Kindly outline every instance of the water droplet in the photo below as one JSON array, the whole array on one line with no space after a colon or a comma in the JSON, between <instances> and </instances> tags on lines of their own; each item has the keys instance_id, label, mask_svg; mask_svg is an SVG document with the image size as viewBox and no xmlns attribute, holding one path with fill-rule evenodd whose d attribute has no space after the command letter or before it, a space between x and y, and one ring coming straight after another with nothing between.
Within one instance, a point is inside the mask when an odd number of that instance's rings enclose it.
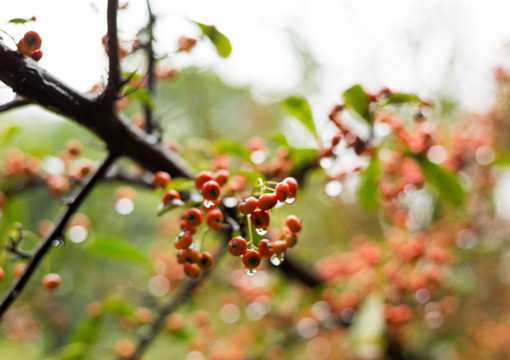
<instances>
[{"instance_id":1,"label":"water droplet","mask_svg":"<svg viewBox=\"0 0 510 360\"><path fill-rule=\"evenodd\" d=\"M265 228L258 228L255 230L257 234L262 236L266 234L267 233L267 229Z\"/></svg>"},{"instance_id":2,"label":"water droplet","mask_svg":"<svg viewBox=\"0 0 510 360\"><path fill-rule=\"evenodd\" d=\"M238 200L234 197L227 197L223 199L223 204L228 208L233 208L237 206L238 204Z\"/></svg>"},{"instance_id":3,"label":"water droplet","mask_svg":"<svg viewBox=\"0 0 510 360\"><path fill-rule=\"evenodd\" d=\"M64 241L60 239L56 239L52 241L51 244L53 247L57 247L61 246L60 247L64 246Z\"/></svg>"},{"instance_id":4,"label":"water droplet","mask_svg":"<svg viewBox=\"0 0 510 360\"><path fill-rule=\"evenodd\" d=\"M275 266L279 266L284 260L284 254L282 253L280 254L273 254L270 259L270 262Z\"/></svg>"},{"instance_id":5,"label":"water droplet","mask_svg":"<svg viewBox=\"0 0 510 360\"><path fill-rule=\"evenodd\" d=\"M284 201L288 204L293 204L295 202L296 198L295 197L293 198L288 198Z\"/></svg>"},{"instance_id":6,"label":"water droplet","mask_svg":"<svg viewBox=\"0 0 510 360\"><path fill-rule=\"evenodd\" d=\"M210 200L205 200L204 199L203 204L205 208L209 208L215 205L215 202Z\"/></svg>"},{"instance_id":7,"label":"water droplet","mask_svg":"<svg viewBox=\"0 0 510 360\"><path fill-rule=\"evenodd\" d=\"M249 268L245 269L246 274L250 276L252 276L257 272L256 269L247 269Z\"/></svg>"}]
</instances>

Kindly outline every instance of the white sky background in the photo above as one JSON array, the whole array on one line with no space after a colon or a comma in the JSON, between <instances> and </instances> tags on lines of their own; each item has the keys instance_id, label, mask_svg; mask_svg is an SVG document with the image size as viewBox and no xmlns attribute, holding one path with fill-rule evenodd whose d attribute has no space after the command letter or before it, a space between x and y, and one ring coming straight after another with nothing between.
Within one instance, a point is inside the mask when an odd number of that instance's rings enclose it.
<instances>
[{"instance_id":1,"label":"white sky background","mask_svg":"<svg viewBox=\"0 0 510 360\"><path fill-rule=\"evenodd\" d=\"M228 59L218 58L211 44L203 43L190 54L179 54L171 59L178 68L188 64L214 67L227 82L237 85L253 85L257 94L265 96L285 95L299 90L301 71L289 34L289 28L298 35L320 65L318 90L311 98L315 114L325 117L332 104L339 101L341 92L356 82L374 91L383 85L399 91L411 91L427 97L447 94L460 100L462 105L470 110L485 111L490 104L494 83L492 75L494 66L501 63L504 44L510 40L510 0L387 0L261 0L257 1L229 0L152 0L153 11L159 15L156 34L160 53L174 51L179 35L197 36L199 30L185 18L214 25L230 39L234 51ZM0 0L0 28L10 33L17 41L28 30L37 30L43 38L41 66L78 90L86 91L103 78L107 71L107 61L100 40L106 32L106 1L97 1L83 0ZM140 26L146 23L145 0L133 0L126 11L119 13L120 38L132 39ZM8 24L8 20L15 17L28 18L37 15L37 22L25 26ZM6 100L11 92L2 89L0 96ZM7 44L14 47L12 41L4 37Z\"/></svg>"}]
</instances>

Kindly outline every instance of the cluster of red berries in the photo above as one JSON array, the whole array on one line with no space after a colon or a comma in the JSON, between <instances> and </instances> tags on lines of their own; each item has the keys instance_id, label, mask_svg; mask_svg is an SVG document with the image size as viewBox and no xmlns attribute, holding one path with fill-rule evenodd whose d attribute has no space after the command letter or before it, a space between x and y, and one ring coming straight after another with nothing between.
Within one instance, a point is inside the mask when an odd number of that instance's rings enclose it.
<instances>
[{"instance_id":1,"label":"cluster of red berries","mask_svg":"<svg viewBox=\"0 0 510 360\"><path fill-rule=\"evenodd\" d=\"M17 50L24 55L30 57L36 61L39 61L42 57L42 52L40 49L42 42L42 40L38 33L34 31L28 31L24 36L17 44Z\"/></svg>"},{"instance_id":2,"label":"cluster of red berries","mask_svg":"<svg viewBox=\"0 0 510 360\"><path fill-rule=\"evenodd\" d=\"M179 263L183 265L184 271L188 276L193 278L198 276L201 270L206 270L212 267L214 263L214 258L209 252L205 251L200 252L193 247L194 240L193 237L199 227L204 221L211 230L216 231L221 230L224 220L224 213L217 207L220 199L221 187L228 181L229 173L227 170L220 170L213 174L207 171L200 172L195 179L195 187L202 192L203 202L200 208L193 207L186 210L182 216L180 224L181 231L175 240L174 245L178 250L177 257ZM169 189L163 194L162 201L164 206L170 206L177 203L182 204L180 193L173 189ZM169 183L171 179L170 175L165 172L156 172L153 178L153 185L157 187L166 187Z\"/></svg>"},{"instance_id":3,"label":"cluster of red berries","mask_svg":"<svg viewBox=\"0 0 510 360\"><path fill-rule=\"evenodd\" d=\"M294 246L297 242L297 234L301 229L301 221L294 215L289 215L286 219L286 225L283 229L278 240L272 240L265 238L259 240L256 246L254 242L251 231L251 226L253 226L259 235L265 235L270 222L270 216L269 211L276 206L284 203L291 204L295 202L298 186L297 181L291 177L287 177L272 189L262 184L264 190L271 189L270 193L264 193L258 197L251 196L244 200L238 207L240 213L248 217L250 230L250 239L247 241L244 237L240 236L233 237L229 242L228 247L228 251L235 256L241 256L248 273L252 273L259 265L262 258L271 259L273 264L278 265L283 259L284 252L289 248Z\"/></svg>"}]
</instances>

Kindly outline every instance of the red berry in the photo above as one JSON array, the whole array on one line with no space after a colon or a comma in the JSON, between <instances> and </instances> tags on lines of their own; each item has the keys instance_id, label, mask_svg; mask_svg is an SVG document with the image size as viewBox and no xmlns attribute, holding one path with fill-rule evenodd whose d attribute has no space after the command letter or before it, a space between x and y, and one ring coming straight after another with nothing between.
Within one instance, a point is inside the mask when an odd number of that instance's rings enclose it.
<instances>
[{"instance_id":1,"label":"red berry","mask_svg":"<svg viewBox=\"0 0 510 360\"><path fill-rule=\"evenodd\" d=\"M229 176L229 174L228 170L224 169L219 169L221 170L216 171L213 176L214 180L218 183L220 187L224 185L225 185L228 180Z\"/></svg>"},{"instance_id":2,"label":"red berry","mask_svg":"<svg viewBox=\"0 0 510 360\"><path fill-rule=\"evenodd\" d=\"M256 250L251 249L246 251L243 255L243 262L246 268L251 269L257 268L261 261L261 257L260 253Z\"/></svg>"},{"instance_id":3,"label":"red berry","mask_svg":"<svg viewBox=\"0 0 510 360\"><path fill-rule=\"evenodd\" d=\"M288 197L291 198L295 198L297 194L298 187L298 183L296 179L292 177L288 177L281 181L285 183L288 185L289 189Z\"/></svg>"},{"instance_id":4,"label":"red berry","mask_svg":"<svg viewBox=\"0 0 510 360\"><path fill-rule=\"evenodd\" d=\"M209 227L213 230L215 231L219 231L222 227L223 219L224 221L224 216L221 210L217 209L212 209L214 210L209 211L206 217L206 222Z\"/></svg>"},{"instance_id":5,"label":"red berry","mask_svg":"<svg viewBox=\"0 0 510 360\"><path fill-rule=\"evenodd\" d=\"M197 229L197 227L190 224L188 222L186 219L182 219L180 223L180 228L185 231L189 231L191 234L195 234Z\"/></svg>"},{"instance_id":6,"label":"red berry","mask_svg":"<svg viewBox=\"0 0 510 360\"><path fill-rule=\"evenodd\" d=\"M168 173L161 171L159 171L154 174L152 182L152 185L156 187L163 187L167 186L171 179L171 177Z\"/></svg>"},{"instance_id":7,"label":"red berry","mask_svg":"<svg viewBox=\"0 0 510 360\"><path fill-rule=\"evenodd\" d=\"M296 233L292 232L289 228L285 227L281 236L280 235L280 239L284 240L286 243L288 248L295 246L297 242L298 238Z\"/></svg>"},{"instance_id":8,"label":"red berry","mask_svg":"<svg viewBox=\"0 0 510 360\"><path fill-rule=\"evenodd\" d=\"M289 191L290 189L287 183L283 182L281 182L277 184L275 188L275 193L277 197L278 201L283 202L286 200L289 194Z\"/></svg>"},{"instance_id":9,"label":"red berry","mask_svg":"<svg viewBox=\"0 0 510 360\"><path fill-rule=\"evenodd\" d=\"M183 231L185 232L181 232L174 242L174 246L178 249L185 249L189 247L193 242L193 238L192 234L188 231Z\"/></svg>"},{"instance_id":10,"label":"red berry","mask_svg":"<svg viewBox=\"0 0 510 360\"><path fill-rule=\"evenodd\" d=\"M5 272L3 268L1 266L0 269L0 282L4 279L5 275Z\"/></svg>"},{"instance_id":11,"label":"red berry","mask_svg":"<svg viewBox=\"0 0 510 360\"><path fill-rule=\"evenodd\" d=\"M247 243L245 239L239 236L235 237L233 237L229 242L228 246L228 250L232 255L237 256L243 255L247 250Z\"/></svg>"},{"instance_id":12,"label":"red berry","mask_svg":"<svg viewBox=\"0 0 510 360\"><path fill-rule=\"evenodd\" d=\"M187 263L198 263L200 259L200 253L196 250L192 248L189 248L185 249L180 249L177 253L177 259L178 263L182 264Z\"/></svg>"},{"instance_id":13,"label":"red berry","mask_svg":"<svg viewBox=\"0 0 510 360\"><path fill-rule=\"evenodd\" d=\"M299 219L294 215L289 215L286 220L286 224L289 229L294 233L298 233L301 229L301 223Z\"/></svg>"},{"instance_id":14,"label":"red berry","mask_svg":"<svg viewBox=\"0 0 510 360\"><path fill-rule=\"evenodd\" d=\"M270 209L276 205L278 201L277 195L274 193L270 193L266 194L262 194L258 200L258 207L262 210L266 210Z\"/></svg>"},{"instance_id":15,"label":"red berry","mask_svg":"<svg viewBox=\"0 0 510 360\"><path fill-rule=\"evenodd\" d=\"M210 181L205 182L202 187L201 190L202 190L202 194L205 200L214 201L219 197L220 193L220 187L217 182L213 180L208 180Z\"/></svg>"},{"instance_id":16,"label":"red berry","mask_svg":"<svg viewBox=\"0 0 510 360\"><path fill-rule=\"evenodd\" d=\"M183 217L183 218L189 225L194 226L199 226L202 222L203 218L203 214L202 213L199 209L195 208L191 208L186 211L186 212Z\"/></svg>"},{"instance_id":17,"label":"red berry","mask_svg":"<svg viewBox=\"0 0 510 360\"><path fill-rule=\"evenodd\" d=\"M42 58L43 54L41 50L35 50L30 56L33 60L38 61Z\"/></svg>"},{"instance_id":18,"label":"red berry","mask_svg":"<svg viewBox=\"0 0 510 360\"><path fill-rule=\"evenodd\" d=\"M212 174L208 171L201 171L195 178L195 187L200 190L202 189L203 184L207 182L208 181L213 180L213 178Z\"/></svg>"},{"instance_id":19,"label":"red berry","mask_svg":"<svg viewBox=\"0 0 510 360\"><path fill-rule=\"evenodd\" d=\"M165 192L162 198L163 204L167 205L171 204L176 200L181 200L181 196L180 196L179 192L173 189L170 189Z\"/></svg>"},{"instance_id":20,"label":"red berry","mask_svg":"<svg viewBox=\"0 0 510 360\"><path fill-rule=\"evenodd\" d=\"M49 273L44 276L42 280L42 284L44 288L48 290L52 290L56 288L60 285L61 281L61 277L57 274L53 273Z\"/></svg>"},{"instance_id":21,"label":"red berry","mask_svg":"<svg viewBox=\"0 0 510 360\"><path fill-rule=\"evenodd\" d=\"M200 261L199 259L198 266L203 270L207 270L211 268L214 264L214 257L209 252L205 251L201 253Z\"/></svg>"},{"instance_id":22,"label":"red berry","mask_svg":"<svg viewBox=\"0 0 510 360\"><path fill-rule=\"evenodd\" d=\"M269 225L270 219L269 215L267 211L261 210L256 210L254 211L253 211L250 218L251 222L255 228L267 228Z\"/></svg>"},{"instance_id":23,"label":"red berry","mask_svg":"<svg viewBox=\"0 0 510 360\"><path fill-rule=\"evenodd\" d=\"M279 254L285 252L287 249L287 243L283 240L277 240L273 242L272 241L272 245L274 253Z\"/></svg>"},{"instance_id":24,"label":"red berry","mask_svg":"<svg viewBox=\"0 0 510 360\"><path fill-rule=\"evenodd\" d=\"M252 213L258 206L258 199L252 196L244 200L244 202L239 205L238 209L243 215L247 215Z\"/></svg>"},{"instance_id":25,"label":"red berry","mask_svg":"<svg viewBox=\"0 0 510 360\"><path fill-rule=\"evenodd\" d=\"M267 239L263 239L259 241L258 246L259 252L261 257L264 258L270 258L274 252L273 249L272 243Z\"/></svg>"},{"instance_id":26,"label":"red berry","mask_svg":"<svg viewBox=\"0 0 510 360\"><path fill-rule=\"evenodd\" d=\"M34 31L28 31L24 36L23 40L24 40L32 51L34 51L40 48L42 44L42 40L38 33Z\"/></svg>"},{"instance_id":27,"label":"red berry","mask_svg":"<svg viewBox=\"0 0 510 360\"><path fill-rule=\"evenodd\" d=\"M200 273L200 269L198 265L194 263L190 263L189 262L185 263L183 268L186 275L192 278L194 278L198 277Z\"/></svg>"}]
</instances>

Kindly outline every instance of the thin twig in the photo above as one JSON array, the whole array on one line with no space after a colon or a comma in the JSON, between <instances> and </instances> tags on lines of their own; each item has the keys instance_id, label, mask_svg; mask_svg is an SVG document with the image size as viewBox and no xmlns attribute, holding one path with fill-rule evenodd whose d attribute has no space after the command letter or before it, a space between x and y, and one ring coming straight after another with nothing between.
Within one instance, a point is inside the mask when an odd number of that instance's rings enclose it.
<instances>
[{"instance_id":1,"label":"thin twig","mask_svg":"<svg viewBox=\"0 0 510 360\"><path fill-rule=\"evenodd\" d=\"M30 257L26 265L25 269L19 277L15 279L9 288L0 300L0 319L19 295L38 266L41 261L51 248L53 241L61 236L66 225L71 216L76 212L83 201L89 194L93 188L104 175L118 156L110 153L98 169L88 177L82 187L76 190L72 197L71 203L61 212L52 229L41 241L35 249L30 253Z\"/></svg>"},{"instance_id":2,"label":"thin twig","mask_svg":"<svg viewBox=\"0 0 510 360\"><path fill-rule=\"evenodd\" d=\"M154 75L155 58L153 44L153 30L156 18L152 12L150 4L150 0L146 0L149 19L147 26L148 38L145 48L147 53L148 68L147 66L147 90L152 99L154 95L155 91L155 73ZM146 105L144 106L145 118L145 129L148 134L152 134L155 128L153 110L150 106Z\"/></svg>"},{"instance_id":3,"label":"thin twig","mask_svg":"<svg viewBox=\"0 0 510 360\"><path fill-rule=\"evenodd\" d=\"M0 106L0 112L4 112L9 110L24 106L31 104L32 102L26 99L18 98L17 98L13 100Z\"/></svg>"},{"instance_id":4,"label":"thin twig","mask_svg":"<svg viewBox=\"0 0 510 360\"><path fill-rule=\"evenodd\" d=\"M121 77L120 62L119 47L117 23L118 0L108 0L107 13L107 42L109 62L109 72L108 83L105 91L107 99L113 103L117 96L117 94L122 83Z\"/></svg>"}]
</instances>

